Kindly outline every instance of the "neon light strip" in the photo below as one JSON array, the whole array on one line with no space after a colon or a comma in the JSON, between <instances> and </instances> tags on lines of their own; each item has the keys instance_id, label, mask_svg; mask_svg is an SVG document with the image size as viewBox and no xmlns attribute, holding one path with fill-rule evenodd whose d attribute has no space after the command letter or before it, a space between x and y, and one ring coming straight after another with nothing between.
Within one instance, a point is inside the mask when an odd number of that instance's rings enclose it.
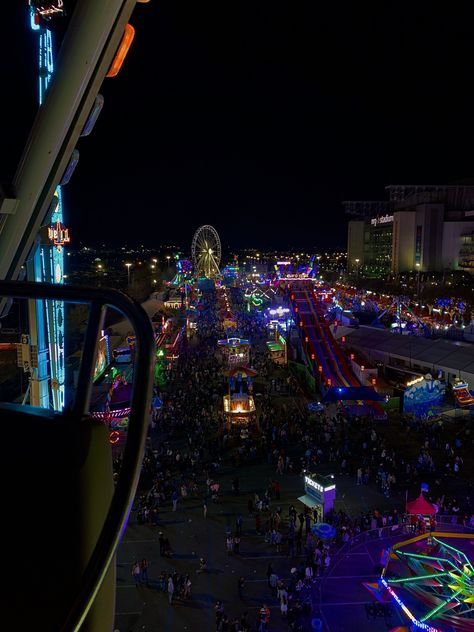
<instances>
[{"instance_id":1,"label":"neon light strip","mask_svg":"<svg viewBox=\"0 0 474 632\"><path fill-rule=\"evenodd\" d=\"M386 580L381 576L380 580L391 596L397 603L406 615L417 628L424 630L428 632L442 632L441 630L419 620L415 617L393 589L389 586Z\"/></svg>"},{"instance_id":2,"label":"neon light strip","mask_svg":"<svg viewBox=\"0 0 474 632\"><path fill-rule=\"evenodd\" d=\"M459 568L450 560L446 558L442 558L434 556L430 556L408 552L396 551L397 555L403 555L407 557L411 557L423 559L429 559L446 563L453 567L455 571L461 573L465 578L469 580L470 576Z\"/></svg>"},{"instance_id":3,"label":"neon light strip","mask_svg":"<svg viewBox=\"0 0 474 632\"><path fill-rule=\"evenodd\" d=\"M433 536L433 540L437 542L442 546L452 550L460 556L464 558L466 562L466 564L472 571L474 574L474 569L469 559L463 551L461 551L442 541Z\"/></svg>"},{"instance_id":4,"label":"neon light strip","mask_svg":"<svg viewBox=\"0 0 474 632\"><path fill-rule=\"evenodd\" d=\"M451 601L457 597L457 596L463 592L464 588L461 588L461 589L457 591L447 599L441 603L439 604L433 609L425 615L422 617L421 621L425 621L430 618L444 607Z\"/></svg>"},{"instance_id":5,"label":"neon light strip","mask_svg":"<svg viewBox=\"0 0 474 632\"><path fill-rule=\"evenodd\" d=\"M50 376L56 387L52 389L53 405L54 410L62 410L65 402L65 359L64 336L64 303L60 301L45 301L46 320L48 336L50 371ZM39 104L42 105L54 71L52 31L35 23L34 9L30 6L30 23L32 30L37 31L39 36ZM64 284L64 250L53 246L41 246L42 269L40 273L43 281L58 284ZM55 194L58 198L58 204L51 218L50 223L63 222L63 211L61 187L57 186Z\"/></svg>"},{"instance_id":6,"label":"neon light strip","mask_svg":"<svg viewBox=\"0 0 474 632\"><path fill-rule=\"evenodd\" d=\"M450 575L449 571L437 573L428 575L420 575L412 577L407 578L395 579L389 579L388 582L390 584L401 583L416 582L421 579L426 579L433 578Z\"/></svg>"}]
</instances>

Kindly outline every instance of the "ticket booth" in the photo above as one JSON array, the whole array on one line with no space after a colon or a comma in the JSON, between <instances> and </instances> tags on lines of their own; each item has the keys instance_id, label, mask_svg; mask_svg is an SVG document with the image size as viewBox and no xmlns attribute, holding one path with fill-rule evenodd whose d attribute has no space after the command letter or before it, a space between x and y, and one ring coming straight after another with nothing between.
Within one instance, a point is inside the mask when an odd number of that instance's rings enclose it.
<instances>
[{"instance_id":1,"label":"ticket booth","mask_svg":"<svg viewBox=\"0 0 474 632\"><path fill-rule=\"evenodd\" d=\"M318 521L323 522L326 516L334 507L334 503L336 495L336 486L334 478L317 474L306 474L304 478L304 495L298 498L299 501L312 510L317 509Z\"/></svg>"}]
</instances>

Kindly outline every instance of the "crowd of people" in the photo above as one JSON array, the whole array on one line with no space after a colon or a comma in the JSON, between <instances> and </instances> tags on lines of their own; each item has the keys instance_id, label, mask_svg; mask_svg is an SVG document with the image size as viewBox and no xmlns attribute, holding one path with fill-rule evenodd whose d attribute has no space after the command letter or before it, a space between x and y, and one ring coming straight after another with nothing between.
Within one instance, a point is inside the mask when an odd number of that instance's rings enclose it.
<instances>
[{"instance_id":1,"label":"crowd of people","mask_svg":"<svg viewBox=\"0 0 474 632\"><path fill-rule=\"evenodd\" d=\"M215 305L215 297L210 290L201 301L196 338L184 342L177 365L168 373L166 388L158 394L163 404L155 413L142 469L135 516L138 522L160 530L162 506L186 513L189 498L201 505L203 519L207 519L209 507L222 501L221 474L224 467L237 468L228 493L241 496L238 469L246 464L267 463L269 475L256 492L246 499L246 516L255 521L255 529L245 529L265 541L270 552L288 556L287 572L280 578L270 564L267 574L270 604L276 603L290 630L305 630L319 579L330 568L333 551L366 530L395 525L401 521L404 497L399 511L382 512L377 509L351 516L341 510L325 517L337 530L331 546L313 534L312 527L321 517L314 512L296 509L292 504L287 510L282 500L286 476L303 476L306 471L332 470L335 474L353 477L358 486L376 485L381 493L380 500L405 490L408 480L429 480L432 499L440 505L440 513L456 514L462 522L474 524L469 496L456 499L443 493L444 476L460 476L463 466L460 451L463 443L446 441L442 427L410 427L412 439L421 441L417 458L407 458L402 449L392 446L369 416L349 416L343 409L331 404L317 412L310 412L303 397L281 397L283 393L294 394L293 382L274 370L265 346L267 335L258 314L242 312L238 290L231 293L241 335L252 339L252 365L258 372L258 433L251 433L245 441L235 440L227 426L221 404L226 385L216 342L224 333ZM189 565L187 572L169 572L154 568L153 582L149 580L146 560L132 564L132 575L137 586L150 586L167 596L170 605L192 599L192 583L208 570L205 556L199 555ZM242 607L237 613L226 613L223 603L219 601L215 608L216 628L219 632L267 631L271 625L268 603L262 604L255 617ZM236 516L234 528L227 526L223 543L228 556L240 556L242 540L248 536L243 527L243 510ZM159 531L160 557L173 559L174 552L168 534ZM246 585L244 577L238 578L238 594L245 608ZM439 465L434 457L444 450L449 468Z\"/></svg>"}]
</instances>

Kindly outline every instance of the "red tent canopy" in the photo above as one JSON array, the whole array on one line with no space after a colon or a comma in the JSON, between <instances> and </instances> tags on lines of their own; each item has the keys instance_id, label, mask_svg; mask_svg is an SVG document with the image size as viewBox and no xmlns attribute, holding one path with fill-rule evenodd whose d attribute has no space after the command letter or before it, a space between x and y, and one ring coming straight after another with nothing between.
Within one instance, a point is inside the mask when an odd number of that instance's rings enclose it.
<instances>
[{"instance_id":1,"label":"red tent canopy","mask_svg":"<svg viewBox=\"0 0 474 632\"><path fill-rule=\"evenodd\" d=\"M422 493L418 498L413 501L407 503L407 512L410 514L432 515L436 514L438 510L437 506L429 502L424 498Z\"/></svg>"}]
</instances>

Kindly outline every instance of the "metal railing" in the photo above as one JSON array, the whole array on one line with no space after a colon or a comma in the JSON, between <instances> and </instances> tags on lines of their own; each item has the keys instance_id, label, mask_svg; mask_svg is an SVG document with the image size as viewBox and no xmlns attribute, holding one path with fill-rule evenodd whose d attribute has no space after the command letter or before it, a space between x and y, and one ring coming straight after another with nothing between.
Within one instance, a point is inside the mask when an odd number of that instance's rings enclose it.
<instances>
[{"instance_id":1,"label":"metal railing","mask_svg":"<svg viewBox=\"0 0 474 632\"><path fill-rule=\"evenodd\" d=\"M362 545L379 540L397 538L401 536L411 536L416 535L416 532L408 519L404 518L401 522L396 525L389 525L379 528L362 531L340 547L331 558L331 564L329 568L324 570L321 576L318 591L318 604L320 612L323 605L323 594L325 581L330 578L330 573L345 556L350 554L352 550ZM449 527L449 532L462 533L474 533L474 527L468 526L458 522L460 516L456 515L444 515L436 517L437 526L436 531Z\"/></svg>"}]
</instances>

